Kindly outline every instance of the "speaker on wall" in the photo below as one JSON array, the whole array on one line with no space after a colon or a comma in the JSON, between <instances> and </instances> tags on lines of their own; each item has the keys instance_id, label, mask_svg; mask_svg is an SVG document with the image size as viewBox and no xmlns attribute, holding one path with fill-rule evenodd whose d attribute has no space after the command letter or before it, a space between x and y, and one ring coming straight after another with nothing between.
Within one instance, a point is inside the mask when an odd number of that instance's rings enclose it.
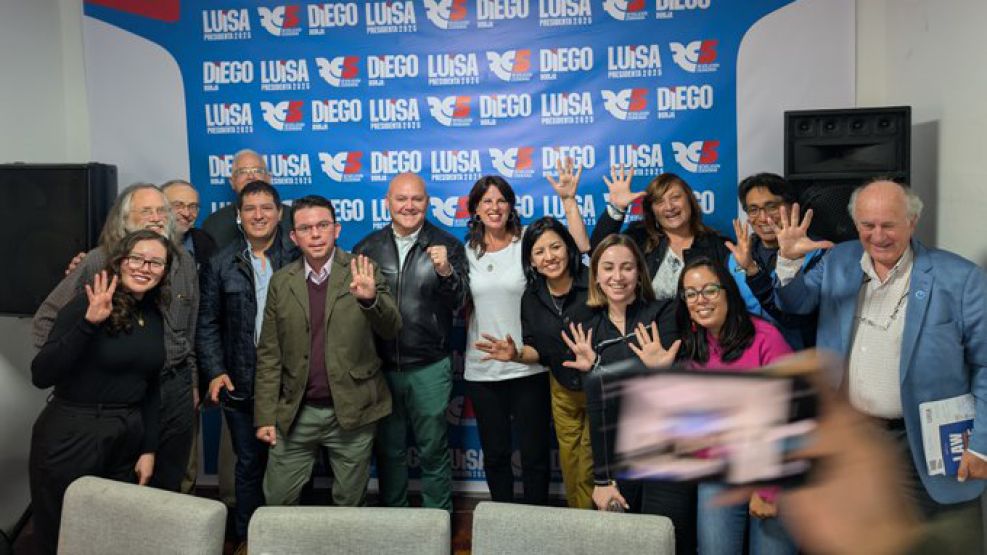
<instances>
[{"instance_id":1,"label":"speaker on wall","mask_svg":"<svg viewBox=\"0 0 987 555\"><path fill-rule=\"evenodd\" d=\"M0 244L0 260L5 260L5 269L0 274L0 314L31 315L63 276L66 266L75 254L95 247L110 207L116 195L117 175L115 166L97 163L81 164L19 164L0 164L0 196L4 199L0 206L0 228L4 237Z\"/></svg>"},{"instance_id":2,"label":"speaker on wall","mask_svg":"<svg viewBox=\"0 0 987 555\"><path fill-rule=\"evenodd\" d=\"M785 112L785 176L795 189L801 206L813 209L814 218L809 232L815 236L838 242L856 238L856 232L847 209L850 196L857 186L876 177L887 177L899 182L908 183L910 174L910 106L876 108L794 111Z\"/></svg>"}]
</instances>

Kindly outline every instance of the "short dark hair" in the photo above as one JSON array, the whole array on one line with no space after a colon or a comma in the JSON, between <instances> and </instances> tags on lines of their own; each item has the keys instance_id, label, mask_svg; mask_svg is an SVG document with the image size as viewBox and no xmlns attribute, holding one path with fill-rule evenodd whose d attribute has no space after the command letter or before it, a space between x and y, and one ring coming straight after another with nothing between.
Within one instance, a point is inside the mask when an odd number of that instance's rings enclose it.
<instances>
[{"instance_id":1,"label":"short dark hair","mask_svg":"<svg viewBox=\"0 0 987 555\"><path fill-rule=\"evenodd\" d=\"M336 215L335 210L331 202L326 198L320 195L308 195L292 201L291 210L291 217L292 229L294 229L295 215L299 210L309 208L325 208L329 210L334 222L336 221Z\"/></svg>"},{"instance_id":2,"label":"short dark hair","mask_svg":"<svg viewBox=\"0 0 987 555\"><path fill-rule=\"evenodd\" d=\"M751 190L759 187L766 188L771 194L781 197L785 203L792 204L797 201L795 192L790 184L782 177L776 174L764 172L755 174L747 177L741 181L738 187L738 199L745 212L747 209L747 204L746 197Z\"/></svg>"},{"instance_id":3,"label":"short dark hair","mask_svg":"<svg viewBox=\"0 0 987 555\"><path fill-rule=\"evenodd\" d=\"M245 196L252 194L256 194L261 193L270 195L272 197L276 207L280 207L281 201L278 191L270 184L264 181L256 180L248 183L242 188L237 198L236 207L238 211L242 209Z\"/></svg>"},{"instance_id":4,"label":"short dark hair","mask_svg":"<svg viewBox=\"0 0 987 555\"><path fill-rule=\"evenodd\" d=\"M682 344L679 354L679 358L703 364L709 361L709 349L706 338L706 329L693 324L684 295L684 278L689 271L698 267L705 267L715 275L727 299L727 314L717 339L722 351L721 359L725 362L736 361L753 342L755 331L753 322L735 279L730 274L725 265L705 256L701 256L687 262L679 275L676 314L676 324L682 335Z\"/></svg>"},{"instance_id":5,"label":"short dark hair","mask_svg":"<svg viewBox=\"0 0 987 555\"><path fill-rule=\"evenodd\" d=\"M551 216L545 216L528 225L522 237L522 263L528 284L535 283L539 274L531 265L531 252L538 239L547 232L551 231L560 236L567 250L567 273L574 278L579 275L581 268L581 254L571 234L563 224Z\"/></svg>"}]
</instances>

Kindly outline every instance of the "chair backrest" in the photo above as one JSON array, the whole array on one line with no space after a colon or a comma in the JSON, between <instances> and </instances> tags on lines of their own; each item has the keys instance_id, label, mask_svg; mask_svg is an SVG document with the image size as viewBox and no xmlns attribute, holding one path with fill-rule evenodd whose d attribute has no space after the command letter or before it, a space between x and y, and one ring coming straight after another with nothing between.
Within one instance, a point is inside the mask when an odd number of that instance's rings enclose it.
<instances>
[{"instance_id":1,"label":"chair backrest","mask_svg":"<svg viewBox=\"0 0 987 555\"><path fill-rule=\"evenodd\" d=\"M478 555L517 553L562 554L567 555L613 553L644 553L675 554L673 525L668 518L654 515L624 514L556 507L546 507L481 501L476 507L473 516L472 553Z\"/></svg>"},{"instance_id":2,"label":"chair backrest","mask_svg":"<svg viewBox=\"0 0 987 555\"><path fill-rule=\"evenodd\" d=\"M249 522L248 537L250 555L335 553L384 555L413 553L427 555L448 555L450 551L450 514L444 510L419 508L335 507L260 507Z\"/></svg>"},{"instance_id":3,"label":"chair backrest","mask_svg":"<svg viewBox=\"0 0 987 555\"><path fill-rule=\"evenodd\" d=\"M75 480L67 489L64 498L59 539L58 553L65 555L131 555L137 553L215 555L222 553L226 520L226 506L217 501L99 478L88 476Z\"/></svg>"}]
</instances>

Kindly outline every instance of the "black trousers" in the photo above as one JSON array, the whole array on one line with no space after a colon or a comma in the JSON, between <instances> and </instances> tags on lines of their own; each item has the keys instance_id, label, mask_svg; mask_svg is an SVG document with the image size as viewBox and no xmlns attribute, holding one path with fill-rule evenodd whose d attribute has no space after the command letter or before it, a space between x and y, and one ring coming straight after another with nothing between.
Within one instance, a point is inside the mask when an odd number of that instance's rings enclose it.
<instances>
[{"instance_id":1,"label":"black trousers","mask_svg":"<svg viewBox=\"0 0 987 555\"><path fill-rule=\"evenodd\" d=\"M29 475L34 531L38 554L55 554L57 549L61 512L65 490L78 477L90 475L121 481L135 482L134 466L140 455L143 437L143 425L140 407L107 409L96 406L74 405L53 399L44 409L34 425L29 460Z\"/></svg>"},{"instance_id":2,"label":"black trousers","mask_svg":"<svg viewBox=\"0 0 987 555\"><path fill-rule=\"evenodd\" d=\"M697 487L696 483L640 480L618 480L618 488L630 507L629 512L665 516L672 521L674 528L676 554L695 554L697 550Z\"/></svg>"},{"instance_id":3,"label":"black trousers","mask_svg":"<svg viewBox=\"0 0 987 555\"><path fill-rule=\"evenodd\" d=\"M514 477L512 465L512 418L518 434L524 504L548 505L550 471L549 464L551 435L550 428L551 416L550 405L549 374L545 372L535 375L493 382L466 382L475 411L483 456L483 461L487 484L493 501L514 502Z\"/></svg>"},{"instance_id":4,"label":"black trousers","mask_svg":"<svg viewBox=\"0 0 987 555\"><path fill-rule=\"evenodd\" d=\"M161 397L159 439L155 460L155 466L150 483L152 487L172 491L179 491L187 468L192 446L194 440L193 427L195 416L191 380L184 369L176 372L167 372L163 374L160 386Z\"/></svg>"}]
</instances>

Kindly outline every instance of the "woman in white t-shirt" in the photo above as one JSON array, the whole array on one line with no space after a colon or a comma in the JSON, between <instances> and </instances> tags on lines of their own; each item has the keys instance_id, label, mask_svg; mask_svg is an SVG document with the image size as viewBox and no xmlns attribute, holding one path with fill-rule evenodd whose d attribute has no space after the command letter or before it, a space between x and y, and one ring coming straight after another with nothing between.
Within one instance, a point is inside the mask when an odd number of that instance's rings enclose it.
<instances>
[{"instance_id":1,"label":"woman in white t-shirt","mask_svg":"<svg viewBox=\"0 0 987 555\"><path fill-rule=\"evenodd\" d=\"M510 185L500 176L485 176L476 182L469 193L468 206L470 217L466 251L468 260L472 309L469 322L464 376L477 419L487 482L493 501L514 502L514 479L512 467L513 436L512 421L516 424L520 452L524 503L544 505L548 503L549 480L550 412L549 376L546 368L538 364L495 360L484 351L498 338L511 337L516 343L522 339L520 305L526 284L522 261L520 218L515 208L515 195ZM522 345L518 342L516 351L521 353Z\"/></svg>"}]
</instances>

